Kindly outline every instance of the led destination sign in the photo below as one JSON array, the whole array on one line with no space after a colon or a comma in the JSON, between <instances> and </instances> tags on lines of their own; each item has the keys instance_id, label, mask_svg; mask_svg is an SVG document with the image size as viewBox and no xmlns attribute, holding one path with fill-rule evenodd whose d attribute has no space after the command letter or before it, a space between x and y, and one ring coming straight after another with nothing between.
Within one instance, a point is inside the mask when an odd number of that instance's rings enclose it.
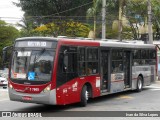
<instances>
[{"instance_id":1,"label":"led destination sign","mask_svg":"<svg viewBox=\"0 0 160 120\"><path fill-rule=\"evenodd\" d=\"M57 43L56 45L57 42L43 41L17 41L15 45L15 47L37 47L50 48L56 48Z\"/></svg>"},{"instance_id":2,"label":"led destination sign","mask_svg":"<svg viewBox=\"0 0 160 120\"><path fill-rule=\"evenodd\" d=\"M47 43L45 42L32 42L28 41L28 46L31 47L46 47L47 45Z\"/></svg>"}]
</instances>

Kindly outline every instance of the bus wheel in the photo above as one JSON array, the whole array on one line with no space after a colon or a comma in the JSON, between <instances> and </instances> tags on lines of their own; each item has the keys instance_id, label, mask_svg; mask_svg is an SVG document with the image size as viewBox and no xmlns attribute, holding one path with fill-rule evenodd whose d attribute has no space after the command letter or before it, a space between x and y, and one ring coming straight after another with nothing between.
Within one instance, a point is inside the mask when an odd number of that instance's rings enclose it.
<instances>
[{"instance_id":1,"label":"bus wheel","mask_svg":"<svg viewBox=\"0 0 160 120\"><path fill-rule=\"evenodd\" d=\"M87 101L89 97L87 89L87 88L86 84L85 86L83 86L81 94L81 99L80 104L83 108L84 107L87 105Z\"/></svg>"},{"instance_id":2,"label":"bus wheel","mask_svg":"<svg viewBox=\"0 0 160 120\"><path fill-rule=\"evenodd\" d=\"M137 92L141 92L142 90L143 84L142 77L140 76L138 76L137 81L137 89L136 90Z\"/></svg>"}]
</instances>

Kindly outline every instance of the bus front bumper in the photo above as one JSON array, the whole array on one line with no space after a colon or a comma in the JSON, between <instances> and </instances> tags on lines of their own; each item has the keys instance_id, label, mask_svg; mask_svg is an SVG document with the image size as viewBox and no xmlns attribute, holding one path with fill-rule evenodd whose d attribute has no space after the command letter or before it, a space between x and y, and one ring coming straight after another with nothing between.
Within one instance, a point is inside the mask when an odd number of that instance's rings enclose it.
<instances>
[{"instance_id":1,"label":"bus front bumper","mask_svg":"<svg viewBox=\"0 0 160 120\"><path fill-rule=\"evenodd\" d=\"M8 88L9 92L9 96L11 101L18 101L27 103L31 103L44 104L54 105L58 104L56 102L56 89L54 89L48 92L42 92L38 94L35 94L23 93L15 91L14 89Z\"/></svg>"}]
</instances>

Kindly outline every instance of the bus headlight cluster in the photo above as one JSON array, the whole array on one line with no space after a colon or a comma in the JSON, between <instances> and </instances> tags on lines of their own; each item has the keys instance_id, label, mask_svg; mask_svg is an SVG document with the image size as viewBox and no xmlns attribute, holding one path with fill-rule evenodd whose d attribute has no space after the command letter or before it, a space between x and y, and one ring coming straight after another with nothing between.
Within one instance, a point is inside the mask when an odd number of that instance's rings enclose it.
<instances>
[{"instance_id":1,"label":"bus headlight cluster","mask_svg":"<svg viewBox=\"0 0 160 120\"><path fill-rule=\"evenodd\" d=\"M9 88L13 89L13 87L9 82Z\"/></svg>"},{"instance_id":2,"label":"bus headlight cluster","mask_svg":"<svg viewBox=\"0 0 160 120\"><path fill-rule=\"evenodd\" d=\"M51 89L51 84L50 84L42 91L45 92L49 92Z\"/></svg>"}]
</instances>

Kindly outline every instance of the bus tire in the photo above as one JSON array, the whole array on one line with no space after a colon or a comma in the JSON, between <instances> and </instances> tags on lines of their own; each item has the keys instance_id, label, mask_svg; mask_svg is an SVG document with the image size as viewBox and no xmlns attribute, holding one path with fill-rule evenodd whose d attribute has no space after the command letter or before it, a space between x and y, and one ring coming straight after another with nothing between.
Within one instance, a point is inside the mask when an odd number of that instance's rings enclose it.
<instances>
[{"instance_id":1,"label":"bus tire","mask_svg":"<svg viewBox=\"0 0 160 120\"><path fill-rule=\"evenodd\" d=\"M141 92L143 87L143 78L140 76L138 76L137 81L137 89L136 90L137 92Z\"/></svg>"},{"instance_id":2,"label":"bus tire","mask_svg":"<svg viewBox=\"0 0 160 120\"><path fill-rule=\"evenodd\" d=\"M87 87L88 86L84 85L81 92L81 98L80 105L81 107L85 107L87 105L87 101L89 96L88 95Z\"/></svg>"}]
</instances>

